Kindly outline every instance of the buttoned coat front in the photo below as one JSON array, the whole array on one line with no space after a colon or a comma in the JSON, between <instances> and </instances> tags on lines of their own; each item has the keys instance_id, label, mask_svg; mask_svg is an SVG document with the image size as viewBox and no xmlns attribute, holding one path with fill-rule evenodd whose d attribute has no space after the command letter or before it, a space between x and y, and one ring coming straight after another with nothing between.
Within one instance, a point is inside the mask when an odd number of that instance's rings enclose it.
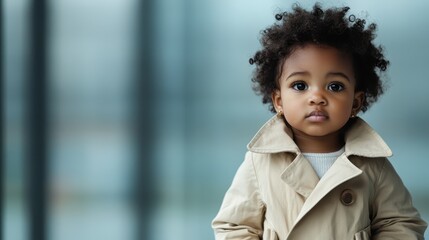
<instances>
[{"instance_id":1,"label":"buttoned coat front","mask_svg":"<svg viewBox=\"0 0 429 240\"><path fill-rule=\"evenodd\" d=\"M237 239L244 240L258 239L271 240L279 239L283 240L316 239L326 240L371 239L424 239L424 232L427 226L414 207L409 193L387 158L392 152L379 135L358 117L345 135L345 153L340 156L320 180L308 161L302 154L292 139L292 132L286 125L281 116L275 116L262 127L249 144L245 158L224 198L221 208L212 223L217 240Z\"/></svg>"}]
</instances>

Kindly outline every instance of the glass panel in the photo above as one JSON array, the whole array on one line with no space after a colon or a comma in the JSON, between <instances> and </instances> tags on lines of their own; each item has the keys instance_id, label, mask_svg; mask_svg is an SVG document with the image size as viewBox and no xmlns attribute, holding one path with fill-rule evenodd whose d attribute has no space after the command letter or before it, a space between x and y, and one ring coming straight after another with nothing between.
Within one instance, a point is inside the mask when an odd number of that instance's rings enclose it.
<instances>
[{"instance_id":1,"label":"glass panel","mask_svg":"<svg viewBox=\"0 0 429 240\"><path fill-rule=\"evenodd\" d=\"M5 185L4 188L5 194L3 223L4 221L4 239L10 239L23 240L27 239L27 204L25 190L25 137L27 133L25 127L25 89L27 56L28 36L27 16L29 2L26 0L3 0L3 16L4 20L3 24L4 48L3 52L4 74L4 106L5 112L4 125L4 167L5 171L4 180Z\"/></svg>"},{"instance_id":2,"label":"glass panel","mask_svg":"<svg viewBox=\"0 0 429 240\"><path fill-rule=\"evenodd\" d=\"M131 117L133 104L130 94L133 81L133 50L135 10L133 0L92 1L80 0L56 0L50 2L49 68L49 102L50 116L49 133L50 184L49 239L74 239L135 239L135 216L131 201L133 168L135 157L132 141Z\"/></svg>"}]
</instances>

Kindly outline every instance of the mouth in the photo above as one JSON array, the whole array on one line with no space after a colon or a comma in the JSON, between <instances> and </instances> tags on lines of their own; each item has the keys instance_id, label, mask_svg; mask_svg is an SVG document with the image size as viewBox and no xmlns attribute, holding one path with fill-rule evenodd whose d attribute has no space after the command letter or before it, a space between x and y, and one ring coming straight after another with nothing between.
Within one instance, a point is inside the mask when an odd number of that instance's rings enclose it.
<instances>
[{"instance_id":1,"label":"mouth","mask_svg":"<svg viewBox=\"0 0 429 240\"><path fill-rule=\"evenodd\" d=\"M312 122L321 122L327 120L329 118L327 113L326 113L322 111L317 110L312 112L305 117Z\"/></svg>"}]
</instances>

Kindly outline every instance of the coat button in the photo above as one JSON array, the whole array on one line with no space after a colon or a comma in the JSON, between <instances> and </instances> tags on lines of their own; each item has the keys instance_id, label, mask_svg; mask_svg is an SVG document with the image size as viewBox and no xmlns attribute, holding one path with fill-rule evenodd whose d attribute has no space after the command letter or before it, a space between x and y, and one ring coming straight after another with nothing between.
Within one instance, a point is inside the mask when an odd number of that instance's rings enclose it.
<instances>
[{"instance_id":1,"label":"coat button","mask_svg":"<svg viewBox=\"0 0 429 240\"><path fill-rule=\"evenodd\" d=\"M342 204L344 204L346 206L352 205L354 203L355 199L354 194L351 190L347 189L348 190L344 190L341 195L341 200Z\"/></svg>"}]
</instances>

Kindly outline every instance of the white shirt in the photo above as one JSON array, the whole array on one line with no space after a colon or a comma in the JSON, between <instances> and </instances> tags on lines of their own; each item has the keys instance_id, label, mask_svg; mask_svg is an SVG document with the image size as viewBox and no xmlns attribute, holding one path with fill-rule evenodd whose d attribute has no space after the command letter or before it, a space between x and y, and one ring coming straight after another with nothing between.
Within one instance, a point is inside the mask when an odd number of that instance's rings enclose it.
<instances>
[{"instance_id":1,"label":"white shirt","mask_svg":"<svg viewBox=\"0 0 429 240\"><path fill-rule=\"evenodd\" d=\"M341 149L335 152L327 153L303 153L304 157L308 160L319 177L320 179L324 175L333 164L339 156L345 152L345 148L344 145Z\"/></svg>"}]
</instances>

